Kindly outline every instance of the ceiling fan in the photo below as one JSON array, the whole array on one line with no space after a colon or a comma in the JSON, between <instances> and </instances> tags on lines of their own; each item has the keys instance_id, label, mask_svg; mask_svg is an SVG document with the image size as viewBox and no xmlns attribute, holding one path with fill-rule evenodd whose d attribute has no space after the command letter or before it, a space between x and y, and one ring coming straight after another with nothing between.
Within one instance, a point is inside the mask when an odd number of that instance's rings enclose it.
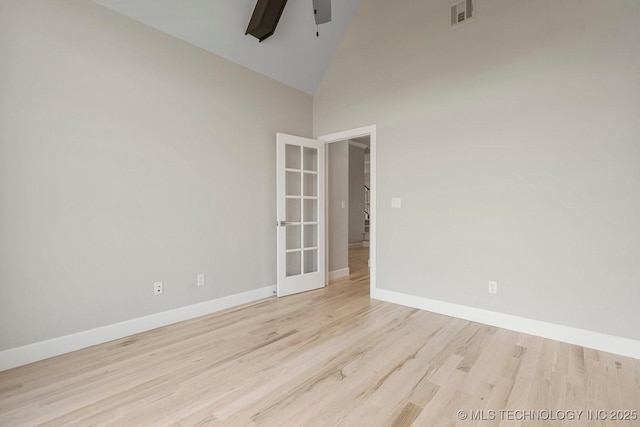
<instances>
[{"instance_id":1,"label":"ceiling fan","mask_svg":"<svg viewBox=\"0 0 640 427\"><path fill-rule=\"evenodd\" d=\"M254 10L245 34L249 34L257 38L261 42L274 34L277 25L288 0L257 0ZM331 0L312 0L315 22L317 26L331 21ZM316 36L320 35L317 30Z\"/></svg>"}]
</instances>

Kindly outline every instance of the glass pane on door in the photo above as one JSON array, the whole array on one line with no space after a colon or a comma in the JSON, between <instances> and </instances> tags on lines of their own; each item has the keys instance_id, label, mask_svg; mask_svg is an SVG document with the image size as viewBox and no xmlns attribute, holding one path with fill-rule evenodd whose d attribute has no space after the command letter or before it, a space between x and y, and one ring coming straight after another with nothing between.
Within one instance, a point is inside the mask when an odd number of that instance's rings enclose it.
<instances>
[{"instance_id":1,"label":"glass pane on door","mask_svg":"<svg viewBox=\"0 0 640 427\"><path fill-rule=\"evenodd\" d=\"M287 225L285 230L286 232L286 250L295 249L300 249L302 240L302 225Z\"/></svg>"},{"instance_id":2,"label":"glass pane on door","mask_svg":"<svg viewBox=\"0 0 640 427\"><path fill-rule=\"evenodd\" d=\"M314 248L318 246L318 224L313 224L311 225L304 225L304 249L310 248Z\"/></svg>"},{"instance_id":3,"label":"glass pane on door","mask_svg":"<svg viewBox=\"0 0 640 427\"><path fill-rule=\"evenodd\" d=\"M315 199L305 199L303 203L304 203L304 222L314 222L318 221L318 201Z\"/></svg>"},{"instance_id":4,"label":"glass pane on door","mask_svg":"<svg viewBox=\"0 0 640 427\"><path fill-rule=\"evenodd\" d=\"M301 169L301 147L299 146L291 145L287 144L285 150L285 168L290 169Z\"/></svg>"},{"instance_id":5,"label":"glass pane on door","mask_svg":"<svg viewBox=\"0 0 640 427\"><path fill-rule=\"evenodd\" d=\"M301 251L294 252L288 252L286 255L286 276L288 277L302 274L301 273Z\"/></svg>"},{"instance_id":6,"label":"glass pane on door","mask_svg":"<svg viewBox=\"0 0 640 427\"><path fill-rule=\"evenodd\" d=\"M318 271L318 251L314 249L315 250L304 250L304 273L312 273Z\"/></svg>"},{"instance_id":7,"label":"glass pane on door","mask_svg":"<svg viewBox=\"0 0 640 427\"><path fill-rule=\"evenodd\" d=\"M318 172L318 153L317 155L318 150L314 148L305 147L303 150L303 154L304 158L303 162L305 171L313 171Z\"/></svg>"},{"instance_id":8,"label":"glass pane on door","mask_svg":"<svg viewBox=\"0 0 640 427\"><path fill-rule=\"evenodd\" d=\"M317 174L311 173L304 173L304 196L317 197L318 193L318 183Z\"/></svg>"},{"instance_id":9,"label":"glass pane on door","mask_svg":"<svg viewBox=\"0 0 640 427\"><path fill-rule=\"evenodd\" d=\"M285 221L290 222L302 222L302 208L301 204L302 200L300 199L287 199L285 207L286 212L285 213Z\"/></svg>"},{"instance_id":10,"label":"glass pane on door","mask_svg":"<svg viewBox=\"0 0 640 427\"><path fill-rule=\"evenodd\" d=\"M297 172L293 172L287 171L286 174L286 196L301 196L301 185L302 187L301 178L301 173Z\"/></svg>"}]
</instances>

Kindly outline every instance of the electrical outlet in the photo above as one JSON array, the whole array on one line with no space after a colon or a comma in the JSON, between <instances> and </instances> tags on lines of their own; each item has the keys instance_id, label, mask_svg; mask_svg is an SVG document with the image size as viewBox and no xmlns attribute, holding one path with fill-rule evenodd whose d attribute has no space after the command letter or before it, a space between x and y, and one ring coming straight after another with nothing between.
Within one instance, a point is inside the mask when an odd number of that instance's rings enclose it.
<instances>
[{"instance_id":1,"label":"electrical outlet","mask_svg":"<svg viewBox=\"0 0 640 427\"><path fill-rule=\"evenodd\" d=\"M497 294L497 288L498 286L496 281L489 281L488 284L488 292L492 294Z\"/></svg>"},{"instance_id":2,"label":"electrical outlet","mask_svg":"<svg viewBox=\"0 0 640 427\"><path fill-rule=\"evenodd\" d=\"M203 273L197 275L197 286L204 286L205 284L205 274Z\"/></svg>"},{"instance_id":3,"label":"electrical outlet","mask_svg":"<svg viewBox=\"0 0 640 427\"><path fill-rule=\"evenodd\" d=\"M163 282L158 282L154 283L154 295L161 295L163 292Z\"/></svg>"}]
</instances>

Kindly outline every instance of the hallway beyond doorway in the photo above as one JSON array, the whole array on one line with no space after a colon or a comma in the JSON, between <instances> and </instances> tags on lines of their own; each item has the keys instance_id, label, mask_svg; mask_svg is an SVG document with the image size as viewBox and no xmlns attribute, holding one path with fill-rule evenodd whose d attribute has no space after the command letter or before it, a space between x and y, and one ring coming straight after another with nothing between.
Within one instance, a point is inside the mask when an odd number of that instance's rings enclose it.
<instances>
[{"instance_id":1,"label":"hallway beyond doorway","mask_svg":"<svg viewBox=\"0 0 640 427\"><path fill-rule=\"evenodd\" d=\"M331 286L335 284L344 284L348 283L353 286L360 286L369 289L370 284L369 269L368 265L369 259L369 247L360 247L356 248L350 248L348 252L349 266L349 276L333 280L329 282L328 286Z\"/></svg>"}]
</instances>

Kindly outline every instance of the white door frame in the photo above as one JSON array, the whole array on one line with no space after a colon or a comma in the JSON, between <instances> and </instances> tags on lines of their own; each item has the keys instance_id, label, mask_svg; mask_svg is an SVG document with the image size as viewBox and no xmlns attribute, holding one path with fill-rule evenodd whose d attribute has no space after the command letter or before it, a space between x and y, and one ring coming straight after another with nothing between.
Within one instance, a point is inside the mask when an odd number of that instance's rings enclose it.
<instances>
[{"instance_id":1,"label":"white door frame","mask_svg":"<svg viewBox=\"0 0 640 427\"><path fill-rule=\"evenodd\" d=\"M376 175L376 124L325 135L317 137L318 140L327 144L365 136L369 136L370 140L370 240L369 255L370 271L370 295L375 294L376 284L376 246L377 222L376 207L377 199L376 194L377 190ZM328 212L325 214L325 255L327 274L328 279L328 230L326 224L328 217ZM327 179L328 181L328 162L325 162L325 195L328 190ZM325 155L329 152L325 149ZM324 204L326 210L328 204Z\"/></svg>"}]
</instances>

